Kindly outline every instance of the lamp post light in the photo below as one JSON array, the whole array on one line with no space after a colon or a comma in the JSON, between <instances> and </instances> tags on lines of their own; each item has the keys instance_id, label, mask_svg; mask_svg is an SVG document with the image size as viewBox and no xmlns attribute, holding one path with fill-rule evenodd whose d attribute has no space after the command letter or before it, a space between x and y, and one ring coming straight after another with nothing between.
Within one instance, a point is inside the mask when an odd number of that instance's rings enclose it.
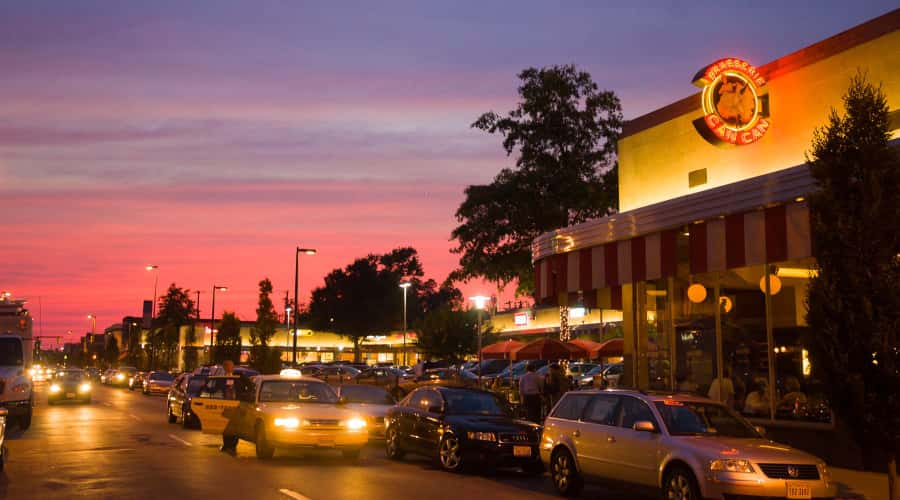
<instances>
[{"instance_id":1,"label":"lamp post light","mask_svg":"<svg viewBox=\"0 0 900 500\"><path fill-rule=\"evenodd\" d=\"M151 307L151 321L155 316L155 306L157 301L158 285L158 274L159 265L148 265L144 268L148 271L154 271L154 288Z\"/></svg>"},{"instance_id":2,"label":"lamp post light","mask_svg":"<svg viewBox=\"0 0 900 500\"><path fill-rule=\"evenodd\" d=\"M214 339L216 331L215 326L215 303L216 291L220 291L224 292L229 289L225 286L213 285L212 290L211 318L210 343L210 351L212 355L212 351L214 343Z\"/></svg>"},{"instance_id":3,"label":"lamp post light","mask_svg":"<svg viewBox=\"0 0 900 500\"><path fill-rule=\"evenodd\" d=\"M482 382L482 363L483 359L482 354L482 312L490 298L482 295L478 295L469 298L474 302L475 307L477 310L477 322L478 334L477 338L478 356L478 387L481 388Z\"/></svg>"},{"instance_id":4,"label":"lamp post light","mask_svg":"<svg viewBox=\"0 0 900 500\"><path fill-rule=\"evenodd\" d=\"M301 254L310 255L316 255L317 251L311 248L302 248L298 246L295 252L294 302L293 317L293 326L296 331L299 319L298 280L299 282L299 258ZM297 361L297 332L292 330L292 335L293 339L292 344L292 366L296 367Z\"/></svg>"},{"instance_id":5,"label":"lamp post light","mask_svg":"<svg viewBox=\"0 0 900 500\"><path fill-rule=\"evenodd\" d=\"M412 284L409 282L404 282L399 285L403 292L403 308L402 313L403 321L403 365L408 367L407 342L407 291Z\"/></svg>"}]
</instances>

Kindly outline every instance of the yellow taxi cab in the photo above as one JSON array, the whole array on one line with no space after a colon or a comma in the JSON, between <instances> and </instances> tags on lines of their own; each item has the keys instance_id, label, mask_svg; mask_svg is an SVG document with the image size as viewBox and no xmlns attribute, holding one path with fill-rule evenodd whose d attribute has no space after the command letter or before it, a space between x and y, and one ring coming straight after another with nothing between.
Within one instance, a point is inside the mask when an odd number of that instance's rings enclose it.
<instances>
[{"instance_id":1,"label":"yellow taxi cab","mask_svg":"<svg viewBox=\"0 0 900 500\"><path fill-rule=\"evenodd\" d=\"M210 376L199 395L191 401L191 411L200 419L202 432L234 437L255 443L257 457L266 459L273 456L276 448L311 448L340 450L346 458L356 459L369 438L366 418L348 408L329 385L318 379L301 376L295 370L285 370L282 374L257 376L251 380L241 376Z\"/></svg>"}]
</instances>

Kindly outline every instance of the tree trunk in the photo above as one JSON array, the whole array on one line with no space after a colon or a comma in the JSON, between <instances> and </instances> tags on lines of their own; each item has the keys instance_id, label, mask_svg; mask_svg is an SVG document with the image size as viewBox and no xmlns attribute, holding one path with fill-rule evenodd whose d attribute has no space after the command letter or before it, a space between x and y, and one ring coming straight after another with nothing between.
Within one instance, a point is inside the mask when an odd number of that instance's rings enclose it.
<instances>
[{"instance_id":1,"label":"tree trunk","mask_svg":"<svg viewBox=\"0 0 900 500\"><path fill-rule=\"evenodd\" d=\"M889 457L887 470L889 498L891 500L900 500L900 485L897 481L897 455L892 453Z\"/></svg>"}]
</instances>

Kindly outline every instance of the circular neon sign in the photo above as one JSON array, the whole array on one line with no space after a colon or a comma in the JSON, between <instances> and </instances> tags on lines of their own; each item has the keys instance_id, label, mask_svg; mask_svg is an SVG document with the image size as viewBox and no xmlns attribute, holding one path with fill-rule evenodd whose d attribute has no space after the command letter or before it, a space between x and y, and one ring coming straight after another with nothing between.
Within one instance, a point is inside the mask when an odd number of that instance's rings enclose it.
<instances>
[{"instance_id":1,"label":"circular neon sign","mask_svg":"<svg viewBox=\"0 0 900 500\"><path fill-rule=\"evenodd\" d=\"M701 100L704 117L695 122L695 126L704 138L716 145L746 145L754 143L764 136L770 125L768 118L768 99L765 80L759 73L757 69L745 61L735 58L728 58L717 61L695 75L693 84L702 87Z\"/></svg>"}]
</instances>

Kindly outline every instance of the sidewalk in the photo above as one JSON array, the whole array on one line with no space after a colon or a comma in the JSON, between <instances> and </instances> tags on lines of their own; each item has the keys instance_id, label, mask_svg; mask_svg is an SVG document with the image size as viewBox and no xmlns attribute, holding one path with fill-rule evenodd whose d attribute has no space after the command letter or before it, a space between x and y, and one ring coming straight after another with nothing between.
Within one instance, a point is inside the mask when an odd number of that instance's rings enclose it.
<instances>
[{"instance_id":1,"label":"sidewalk","mask_svg":"<svg viewBox=\"0 0 900 500\"><path fill-rule=\"evenodd\" d=\"M858 471L833 467L829 467L833 479L838 485L838 494L837 498L843 500L888 500L888 482L886 474Z\"/></svg>"}]
</instances>

